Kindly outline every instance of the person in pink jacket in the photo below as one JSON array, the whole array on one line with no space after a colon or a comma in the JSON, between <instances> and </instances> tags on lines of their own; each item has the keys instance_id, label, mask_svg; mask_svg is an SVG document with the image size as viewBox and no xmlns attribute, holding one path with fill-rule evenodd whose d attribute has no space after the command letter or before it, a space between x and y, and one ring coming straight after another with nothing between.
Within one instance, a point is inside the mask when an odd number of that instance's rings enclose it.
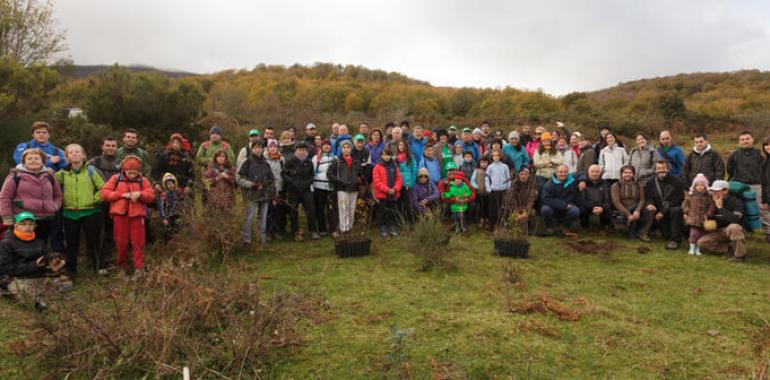
<instances>
[{"instance_id":1,"label":"person in pink jacket","mask_svg":"<svg viewBox=\"0 0 770 380\"><path fill-rule=\"evenodd\" d=\"M44 152L36 148L32 148L24 151L21 156L21 163L11 170L7 176L0 191L0 214L2 218L4 230L12 226L14 214L24 211L31 212L35 217L37 222L36 233L41 240L47 243L51 234L53 226L53 219L56 212L62 205L62 195L61 188L45 165L46 156Z\"/></svg>"}]
</instances>

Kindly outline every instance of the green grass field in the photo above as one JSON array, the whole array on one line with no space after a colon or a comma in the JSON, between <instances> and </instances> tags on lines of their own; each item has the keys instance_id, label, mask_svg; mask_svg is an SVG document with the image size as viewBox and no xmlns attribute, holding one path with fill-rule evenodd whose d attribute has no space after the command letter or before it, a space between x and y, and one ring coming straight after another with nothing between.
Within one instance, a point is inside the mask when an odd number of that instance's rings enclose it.
<instances>
[{"instance_id":1,"label":"green grass field","mask_svg":"<svg viewBox=\"0 0 770 380\"><path fill-rule=\"evenodd\" d=\"M757 361L762 365L770 359L769 352L752 350L752 341L768 341L770 306L770 248L754 236L746 263L731 263L718 256L688 257L685 251L666 252L661 241L653 242L649 253L639 254L635 249L644 243L621 240L618 248L608 253L580 254L567 247L562 240L532 238L531 258L520 260L493 256L491 236L477 231L466 239L452 239L448 248L457 251L458 270L419 272L420 260L404 250L404 238L390 242L374 241L375 254L366 258L338 259L333 253L332 242L277 243L267 251L240 256L230 264L242 266L244 278L260 277L263 290L291 289L319 293L329 302L329 308L321 320L300 326L306 343L272 367L267 378L292 379L316 378L335 379L389 378L385 357L390 351L390 326L415 329L408 339L407 359L412 377L420 379L451 373L451 378L566 378L606 378L629 379L662 378L751 378ZM25 334L24 321L32 312L3 299L0 316L0 379L35 378L47 372L30 359L9 353L7 344ZM563 321L553 314L512 312L510 307L543 293L573 310L585 311L578 321ZM77 293L95 290L109 280L84 275Z\"/></svg>"}]
</instances>

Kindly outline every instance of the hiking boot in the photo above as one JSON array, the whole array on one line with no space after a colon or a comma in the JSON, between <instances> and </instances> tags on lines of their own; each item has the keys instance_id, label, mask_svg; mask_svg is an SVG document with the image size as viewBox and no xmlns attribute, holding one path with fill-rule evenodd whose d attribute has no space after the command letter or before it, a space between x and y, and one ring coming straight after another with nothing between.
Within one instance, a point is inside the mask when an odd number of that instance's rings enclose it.
<instances>
[{"instance_id":1,"label":"hiking boot","mask_svg":"<svg viewBox=\"0 0 770 380\"><path fill-rule=\"evenodd\" d=\"M730 256L728 259L729 261L734 262L745 262L745 256L739 257L734 256Z\"/></svg>"},{"instance_id":2,"label":"hiking boot","mask_svg":"<svg viewBox=\"0 0 770 380\"><path fill-rule=\"evenodd\" d=\"M300 232L296 232L298 233L295 233L295 241L297 242L301 242L305 240Z\"/></svg>"},{"instance_id":3,"label":"hiking boot","mask_svg":"<svg viewBox=\"0 0 770 380\"><path fill-rule=\"evenodd\" d=\"M693 244L691 243L689 247L688 254L689 255L695 255L695 244Z\"/></svg>"},{"instance_id":4,"label":"hiking boot","mask_svg":"<svg viewBox=\"0 0 770 380\"><path fill-rule=\"evenodd\" d=\"M100 276L107 276L109 274L108 270L103 268L98 270L97 273Z\"/></svg>"},{"instance_id":5,"label":"hiking boot","mask_svg":"<svg viewBox=\"0 0 770 380\"><path fill-rule=\"evenodd\" d=\"M318 240L322 237L317 233L314 232L311 234L311 238L314 240Z\"/></svg>"},{"instance_id":6,"label":"hiking boot","mask_svg":"<svg viewBox=\"0 0 770 380\"><path fill-rule=\"evenodd\" d=\"M670 250L675 250L679 248L679 243L675 241L670 241L665 245L665 249Z\"/></svg>"},{"instance_id":7,"label":"hiking boot","mask_svg":"<svg viewBox=\"0 0 770 380\"><path fill-rule=\"evenodd\" d=\"M381 235L382 239L387 241L389 237L388 233L386 232L381 232Z\"/></svg>"},{"instance_id":8,"label":"hiking boot","mask_svg":"<svg viewBox=\"0 0 770 380\"><path fill-rule=\"evenodd\" d=\"M702 253L700 247L696 245L695 252L695 256L702 256Z\"/></svg>"},{"instance_id":9,"label":"hiking boot","mask_svg":"<svg viewBox=\"0 0 770 380\"><path fill-rule=\"evenodd\" d=\"M651 240L647 234L640 234L638 237L639 240L645 242L650 242Z\"/></svg>"}]
</instances>

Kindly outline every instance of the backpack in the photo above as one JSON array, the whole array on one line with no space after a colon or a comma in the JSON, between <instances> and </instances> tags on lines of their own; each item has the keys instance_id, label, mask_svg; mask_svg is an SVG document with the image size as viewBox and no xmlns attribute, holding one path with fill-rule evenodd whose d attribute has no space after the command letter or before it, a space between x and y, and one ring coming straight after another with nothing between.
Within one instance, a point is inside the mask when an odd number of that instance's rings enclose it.
<instances>
[{"instance_id":1,"label":"backpack","mask_svg":"<svg viewBox=\"0 0 770 380\"><path fill-rule=\"evenodd\" d=\"M86 165L88 175L90 180L92 184L92 187L95 194L98 190L99 191L96 185L94 180L94 176L96 169L93 165L87 164L89 165ZM63 181L60 185L62 192L64 191L64 184Z\"/></svg>"},{"instance_id":2,"label":"backpack","mask_svg":"<svg viewBox=\"0 0 770 380\"><path fill-rule=\"evenodd\" d=\"M13 171L13 180L15 184L15 185L17 189L21 180L21 177L18 176L18 172L17 171ZM46 173L47 176L53 187L56 184L56 180L54 176L50 173Z\"/></svg>"}]
</instances>

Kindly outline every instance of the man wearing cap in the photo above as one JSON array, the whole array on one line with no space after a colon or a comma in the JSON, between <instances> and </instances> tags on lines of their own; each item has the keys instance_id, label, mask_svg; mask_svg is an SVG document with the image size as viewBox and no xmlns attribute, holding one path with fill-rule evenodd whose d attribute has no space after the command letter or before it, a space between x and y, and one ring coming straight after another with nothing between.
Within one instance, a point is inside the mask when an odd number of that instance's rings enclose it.
<instances>
[{"instance_id":1,"label":"man wearing cap","mask_svg":"<svg viewBox=\"0 0 770 380\"><path fill-rule=\"evenodd\" d=\"M40 295L44 277L48 274L55 274L60 273L66 264L64 259L48 257L46 243L42 240L35 237L35 218L33 214L25 211L14 215L14 225L12 233L7 233L0 242L0 294L9 294L21 301L32 303L39 310L45 308L45 304Z\"/></svg>"},{"instance_id":2,"label":"man wearing cap","mask_svg":"<svg viewBox=\"0 0 770 380\"><path fill-rule=\"evenodd\" d=\"M308 123L305 127L303 141L310 147L312 151L314 151L319 148L315 146L315 137L317 133L317 129L315 123Z\"/></svg>"},{"instance_id":3,"label":"man wearing cap","mask_svg":"<svg viewBox=\"0 0 770 380\"><path fill-rule=\"evenodd\" d=\"M353 159L359 161L361 165L361 177L365 184L371 183L372 166L370 154L366 147L366 137L360 133L353 138L353 146L352 155Z\"/></svg>"},{"instance_id":4,"label":"man wearing cap","mask_svg":"<svg viewBox=\"0 0 770 380\"><path fill-rule=\"evenodd\" d=\"M457 132L458 127L454 125L450 125L448 129L447 136L447 140L449 144L453 146L458 139Z\"/></svg>"},{"instance_id":5,"label":"man wearing cap","mask_svg":"<svg viewBox=\"0 0 770 380\"><path fill-rule=\"evenodd\" d=\"M703 250L727 254L727 258L733 261L741 261L745 260L746 250L746 236L743 226L743 217L744 203L740 198L733 195L729 192L729 186L728 182L721 180L716 180L710 188L712 198L716 206L716 211L713 217L717 224L717 230L707 233L699 239L697 243Z\"/></svg>"},{"instance_id":6,"label":"man wearing cap","mask_svg":"<svg viewBox=\"0 0 770 380\"><path fill-rule=\"evenodd\" d=\"M249 140L248 145L244 147L240 150L236 160L236 167L239 167L241 163L249 157L251 150L252 145L257 142L261 141L261 135L259 130L255 129L251 129L248 133Z\"/></svg>"}]
</instances>

